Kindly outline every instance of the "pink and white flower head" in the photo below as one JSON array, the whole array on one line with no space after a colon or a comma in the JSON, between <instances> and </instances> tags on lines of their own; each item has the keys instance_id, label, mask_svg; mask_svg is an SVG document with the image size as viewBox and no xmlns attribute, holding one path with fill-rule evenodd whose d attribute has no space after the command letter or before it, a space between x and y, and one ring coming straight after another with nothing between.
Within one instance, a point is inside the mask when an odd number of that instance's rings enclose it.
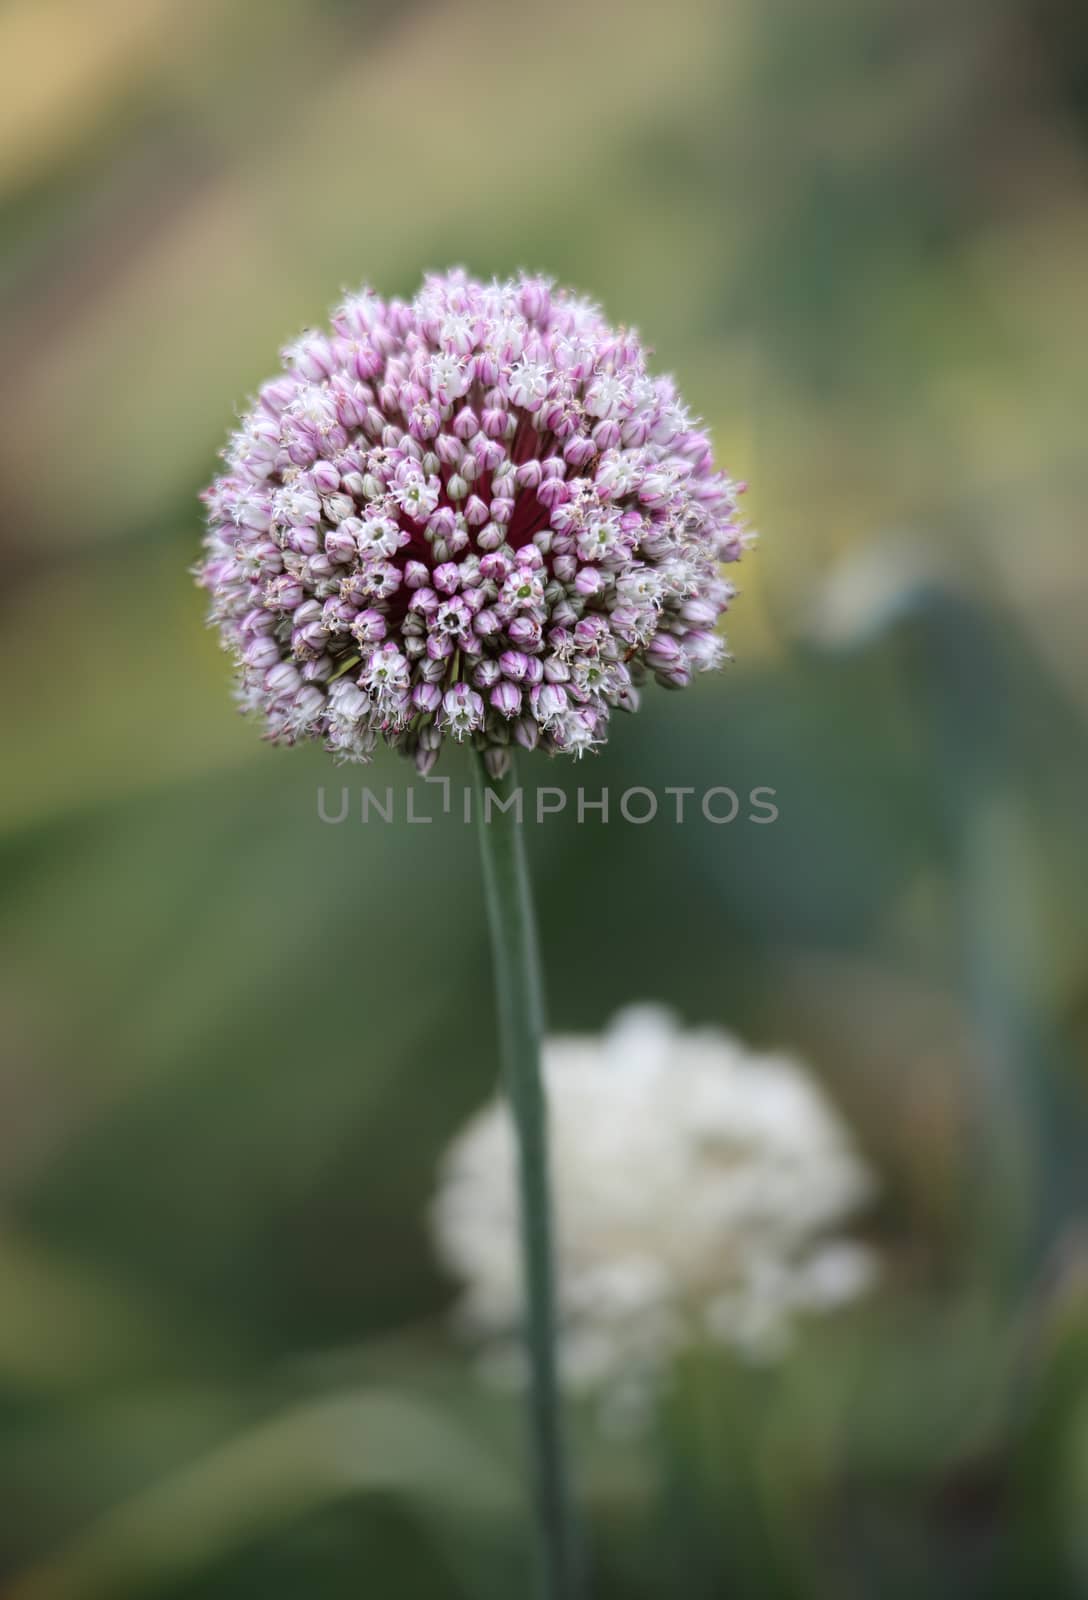
<instances>
[{"instance_id":1,"label":"pink and white flower head","mask_svg":"<svg viewBox=\"0 0 1088 1600\"><path fill-rule=\"evenodd\" d=\"M284 371L264 386L225 451L226 470L205 493L209 525L198 579L212 596L212 618L238 663L243 709L261 711L274 741L320 738L341 759L368 760L380 737L429 769L447 737L484 749L492 772L502 772L510 744L578 755L605 740L612 708L634 710L646 676L677 689L724 658L715 625L734 592L719 566L738 559L748 540L736 510L740 487L714 468L708 437L689 416L668 378L650 378L635 334L610 328L592 305L530 276L484 286L458 271L429 278L410 305L362 291L335 310L329 332L307 333L283 352Z\"/></svg>"}]
</instances>

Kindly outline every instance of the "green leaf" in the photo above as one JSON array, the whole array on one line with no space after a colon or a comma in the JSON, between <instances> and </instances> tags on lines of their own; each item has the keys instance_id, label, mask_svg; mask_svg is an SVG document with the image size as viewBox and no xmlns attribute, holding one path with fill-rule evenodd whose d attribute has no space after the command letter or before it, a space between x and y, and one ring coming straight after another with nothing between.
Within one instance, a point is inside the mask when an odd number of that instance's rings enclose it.
<instances>
[{"instance_id":1,"label":"green leaf","mask_svg":"<svg viewBox=\"0 0 1088 1600\"><path fill-rule=\"evenodd\" d=\"M469 1519L505 1520L518 1513L518 1482L505 1465L448 1419L418 1400L388 1392L351 1391L292 1408L232 1439L193 1464L108 1513L58 1555L18 1577L7 1594L11 1600L104 1600L200 1569L331 1502L373 1492L396 1492L428 1507L455 1514L459 1525Z\"/></svg>"}]
</instances>

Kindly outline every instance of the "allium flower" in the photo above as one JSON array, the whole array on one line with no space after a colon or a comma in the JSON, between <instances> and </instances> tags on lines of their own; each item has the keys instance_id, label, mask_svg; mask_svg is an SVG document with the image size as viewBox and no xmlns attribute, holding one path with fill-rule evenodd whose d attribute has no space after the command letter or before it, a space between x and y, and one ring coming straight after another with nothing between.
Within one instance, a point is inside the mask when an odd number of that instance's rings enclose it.
<instances>
[{"instance_id":1,"label":"allium flower","mask_svg":"<svg viewBox=\"0 0 1088 1600\"><path fill-rule=\"evenodd\" d=\"M620 1012L604 1037L553 1038L544 1047L544 1079L550 1098L555 1192L562 1372L569 1385L608 1388L653 1380L684 1344L706 1338L725 1342L757 1358L778 1355L798 1314L828 1309L861 1293L874 1275L873 1255L835 1232L871 1193L872 1180L837 1115L802 1066L784 1057L751 1055L738 1041L714 1029L683 1032L669 1012L645 1005ZM512 1132L505 1106L495 1103L473 1117L445 1154L432 1219L438 1255L464 1286L458 1318L486 1346L496 1371L514 1362L521 1303Z\"/></svg>"},{"instance_id":2,"label":"allium flower","mask_svg":"<svg viewBox=\"0 0 1088 1600\"><path fill-rule=\"evenodd\" d=\"M733 593L718 565L739 558L746 538L737 515L738 486L714 470L708 438L689 415L668 378L650 378L635 334L609 328L593 306L530 276L485 286L457 272L428 278L411 305L363 291L335 310L330 332L308 333L283 352L285 371L264 386L225 452L226 470L205 494L210 525L198 580L212 594L212 616L239 665L241 706L262 713L273 740L319 737L340 759L367 760L381 737L429 769L446 736L475 742L498 774L510 743L578 754L604 740L612 708L634 709L646 673L671 688L720 663L725 647L713 629Z\"/></svg>"}]
</instances>

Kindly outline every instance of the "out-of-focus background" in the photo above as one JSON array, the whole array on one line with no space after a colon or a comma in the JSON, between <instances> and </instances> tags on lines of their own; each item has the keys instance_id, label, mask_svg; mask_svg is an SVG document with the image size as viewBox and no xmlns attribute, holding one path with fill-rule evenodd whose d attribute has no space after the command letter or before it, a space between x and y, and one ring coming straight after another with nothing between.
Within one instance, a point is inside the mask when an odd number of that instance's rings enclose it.
<instances>
[{"instance_id":1,"label":"out-of-focus background","mask_svg":"<svg viewBox=\"0 0 1088 1600\"><path fill-rule=\"evenodd\" d=\"M5 1060L0 1081L0 1594L23 1600L505 1596L524 1591L517 1402L483 1387L447 1319L454 1288L435 1266L425 1222L440 1148L495 1080L495 1043L474 837L454 816L425 827L358 823L359 769L337 774L319 750L272 751L232 712L227 671L188 575L200 542L198 496L239 406L276 364L277 348L352 285L410 295L423 269L461 262L484 277L528 266L574 284L640 330L712 431L762 533L728 623L735 664L680 696L653 692L596 759L529 775L562 786L773 786L776 824L579 826L571 812L531 831L553 1026L592 1032L622 1003L648 997L806 1058L848 1118L883 1187L866 1232L885 1260L880 1289L764 1371L707 1351L680 1365L657 1425L621 1443L575 1416L598 1596L1032 1596L1088 1594L1088 906L1084 868L1088 695L1084 506L1088 482L1088 26L1076 0L679 0L499 5L496 0L7 0L0 8L0 432L7 709L2 815ZM316 788L348 780L353 814L337 828L317 820ZM409 771L387 756L364 779L403 792Z\"/></svg>"}]
</instances>

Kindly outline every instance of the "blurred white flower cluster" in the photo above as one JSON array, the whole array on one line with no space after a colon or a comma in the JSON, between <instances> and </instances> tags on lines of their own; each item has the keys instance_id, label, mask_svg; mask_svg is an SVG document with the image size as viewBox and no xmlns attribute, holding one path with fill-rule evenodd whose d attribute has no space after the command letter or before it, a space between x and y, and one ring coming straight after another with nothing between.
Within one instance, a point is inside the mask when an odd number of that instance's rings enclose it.
<instances>
[{"instance_id":1,"label":"blurred white flower cluster","mask_svg":"<svg viewBox=\"0 0 1088 1600\"><path fill-rule=\"evenodd\" d=\"M873 1182L841 1121L801 1065L785 1057L756 1054L715 1028L684 1032L669 1012L649 1005L624 1009L602 1037L557 1037L545 1046L557 1219L562 1374L568 1387L606 1389L653 1379L683 1345L707 1339L728 1343L757 1360L780 1355L798 1315L830 1309L863 1293L876 1273L871 1251L834 1233L871 1194ZM464 1286L457 1313L463 1328L482 1343L487 1371L517 1380L521 1293L517 1245L514 1143L505 1107L497 1102L480 1111L454 1139L443 1160L432 1220L439 1257Z\"/></svg>"}]
</instances>

